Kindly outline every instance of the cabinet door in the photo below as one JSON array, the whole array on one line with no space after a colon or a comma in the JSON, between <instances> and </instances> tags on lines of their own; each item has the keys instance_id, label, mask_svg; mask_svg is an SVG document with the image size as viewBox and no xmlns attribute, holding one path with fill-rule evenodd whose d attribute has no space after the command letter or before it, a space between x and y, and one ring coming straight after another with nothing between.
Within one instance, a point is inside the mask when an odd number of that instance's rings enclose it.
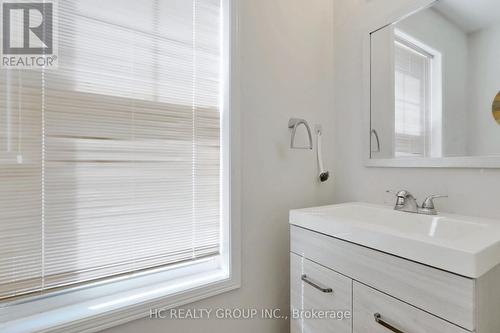
<instances>
[{"instance_id":1,"label":"cabinet door","mask_svg":"<svg viewBox=\"0 0 500 333\"><path fill-rule=\"evenodd\" d=\"M356 333L456 333L470 333L461 328L421 310L359 283L354 282L353 289L354 301L353 308L353 332Z\"/></svg>"},{"instance_id":2,"label":"cabinet door","mask_svg":"<svg viewBox=\"0 0 500 333\"><path fill-rule=\"evenodd\" d=\"M291 333L350 333L352 329L351 319L352 303L352 280L344 276L306 259L292 253L291 260Z\"/></svg>"}]
</instances>

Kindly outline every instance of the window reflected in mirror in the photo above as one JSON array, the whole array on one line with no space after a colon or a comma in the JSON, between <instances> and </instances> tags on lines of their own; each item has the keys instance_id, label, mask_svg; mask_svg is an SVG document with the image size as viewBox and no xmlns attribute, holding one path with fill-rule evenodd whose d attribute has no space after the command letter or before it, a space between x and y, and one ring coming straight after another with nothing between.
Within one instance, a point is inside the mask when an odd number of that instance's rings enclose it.
<instances>
[{"instance_id":1,"label":"window reflected in mirror","mask_svg":"<svg viewBox=\"0 0 500 333\"><path fill-rule=\"evenodd\" d=\"M441 105L432 99L441 100L441 92L435 81L439 81L441 74L440 53L414 38L396 29L394 46L395 50L395 157L439 157L441 153L441 114L440 109Z\"/></svg>"},{"instance_id":2,"label":"window reflected in mirror","mask_svg":"<svg viewBox=\"0 0 500 333\"><path fill-rule=\"evenodd\" d=\"M370 35L371 53L370 84L371 159L433 158L475 156L500 156L500 103L498 95L493 103L493 115L496 122L492 120L492 97L500 91L500 45L497 41L500 34L500 0L484 0L476 3L466 0L441 0L395 23L377 30Z\"/></svg>"}]
</instances>

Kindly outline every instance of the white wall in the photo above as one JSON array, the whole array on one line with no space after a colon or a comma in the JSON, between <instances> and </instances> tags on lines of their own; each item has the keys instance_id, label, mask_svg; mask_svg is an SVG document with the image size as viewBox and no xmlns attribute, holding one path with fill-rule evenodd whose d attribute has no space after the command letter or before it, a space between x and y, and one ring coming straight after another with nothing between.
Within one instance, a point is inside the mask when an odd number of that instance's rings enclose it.
<instances>
[{"instance_id":1,"label":"white wall","mask_svg":"<svg viewBox=\"0 0 500 333\"><path fill-rule=\"evenodd\" d=\"M500 170L425 169L364 168L365 134L363 111L362 91L363 87L363 43L362 36L372 25L381 24L408 5L427 2L416 0L335 0L335 27L334 31L335 49L335 116L336 120L335 143L335 171L338 176L335 180L336 202L359 201L393 204L395 199L384 191L407 188L421 200L425 195L433 193L448 194L451 198L436 200L438 208L444 211L491 217L500 218L500 206L498 200L500 185Z\"/></svg>"},{"instance_id":2,"label":"white wall","mask_svg":"<svg viewBox=\"0 0 500 333\"><path fill-rule=\"evenodd\" d=\"M468 107L469 109L469 151L474 155L485 155L500 154L500 126L497 124L492 115L492 104L495 96L500 90L500 45L497 41L500 31L500 23L470 34L469 37L470 60L469 65L469 87L468 92L470 95Z\"/></svg>"},{"instance_id":3,"label":"white wall","mask_svg":"<svg viewBox=\"0 0 500 333\"><path fill-rule=\"evenodd\" d=\"M311 124L323 123L327 166L333 165L333 37L333 0L241 0L241 31L239 40L241 47L241 77L242 193L242 289L189 305L198 308L239 307L276 308L289 309L289 245L288 210L293 208L333 203L333 181L320 186L316 181L316 160L312 151L289 151L288 119L293 116L306 118ZM175 321L143 319L105 331L109 333L205 332L271 333L288 332L288 322L284 320L210 320Z\"/></svg>"}]
</instances>

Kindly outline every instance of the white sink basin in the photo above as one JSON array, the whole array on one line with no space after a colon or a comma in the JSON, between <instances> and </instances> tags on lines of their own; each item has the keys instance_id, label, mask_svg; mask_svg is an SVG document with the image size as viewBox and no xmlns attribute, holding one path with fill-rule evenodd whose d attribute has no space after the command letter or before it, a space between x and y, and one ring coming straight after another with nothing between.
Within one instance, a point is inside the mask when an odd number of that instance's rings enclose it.
<instances>
[{"instance_id":1,"label":"white sink basin","mask_svg":"<svg viewBox=\"0 0 500 333\"><path fill-rule=\"evenodd\" d=\"M500 263L500 221L448 214L440 214L436 216L428 216L395 211L390 207L361 203L343 204L295 210L290 211L290 224L301 227L411 260L471 278L478 278Z\"/></svg>"}]
</instances>

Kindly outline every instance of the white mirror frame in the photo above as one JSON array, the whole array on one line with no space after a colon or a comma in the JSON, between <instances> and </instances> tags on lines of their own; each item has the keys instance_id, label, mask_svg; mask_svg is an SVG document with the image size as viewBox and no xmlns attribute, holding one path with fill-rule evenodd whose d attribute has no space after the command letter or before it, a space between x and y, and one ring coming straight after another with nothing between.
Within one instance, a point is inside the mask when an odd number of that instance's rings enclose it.
<instances>
[{"instance_id":1,"label":"white mirror frame","mask_svg":"<svg viewBox=\"0 0 500 333\"><path fill-rule=\"evenodd\" d=\"M364 147L363 152L366 167L402 168L500 168L500 156L474 156L431 158L398 158L386 159L388 158L374 159L371 158L371 57L371 33L397 22L417 12L438 2L440 0L419 0L403 5L387 17L377 20L367 30L363 37L363 129L363 145Z\"/></svg>"}]
</instances>

